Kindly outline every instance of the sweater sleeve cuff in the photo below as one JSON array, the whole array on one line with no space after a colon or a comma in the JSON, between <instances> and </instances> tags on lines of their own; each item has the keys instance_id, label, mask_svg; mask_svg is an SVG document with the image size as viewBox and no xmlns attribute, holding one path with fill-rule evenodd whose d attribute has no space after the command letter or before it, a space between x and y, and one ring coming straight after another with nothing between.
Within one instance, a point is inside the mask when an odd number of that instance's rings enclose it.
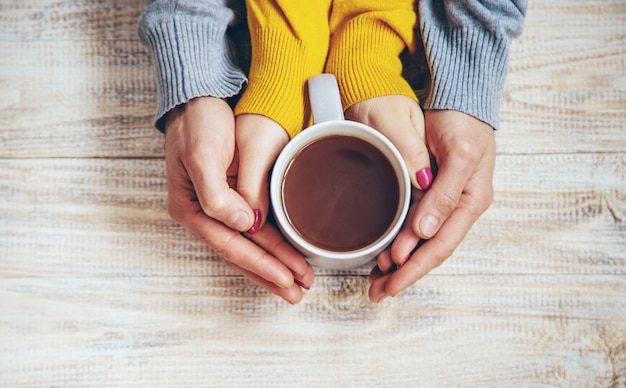
<instances>
[{"instance_id":1,"label":"sweater sleeve cuff","mask_svg":"<svg viewBox=\"0 0 626 388\"><path fill-rule=\"evenodd\" d=\"M323 40L317 44L298 39L291 34L280 30L259 28L251 30L253 47L252 60L249 77L250 81L244 93L235 108L235 115L248 114L258 114L268 117L276 122L284 128L290 137L294 136L311 123L311 116L306 95L306 83L309 78L320 73L323 69L327 45Z\"/></svg>"},{"instance_id":2,"label":"sweater sleeve cuff","mask_svg":"<svg viewBox=\"0 0 626 388\"><path fill-rule=\"evenodd\" d=\"M386 23L364 19L356 19L335 37L331 43L331 50L326 68L326 72L334 74L338 81L344 110L356 103L370 98L390 95L405 95L417 101L414 91L407 81L402 76L402 63L399 57L405 46L404 42L398 34Z\"/></svg>"},{"instance_id":3,"label":"sweater sleeve cuff","mask_svg":"<svg viewBox=\"0 0 626 388\"><path fill-rule=\"evenodd\" d=\"M424 104L424 109L436 109L457 110L471 115L489 124L496 130L499 126L499 117L501 97L507 72L510 40L499 38L485 30L449 27L445 29L429 28L422 25L423 38L427 45L426 52L431 69L432 83L429 95Z\"/></svg>"},{"instance_id":4,"label":"sweater sleeve cuff","mask_svg":"<svg viewBox=\"0 0 626 388\"><path fill-rule=\"evenodd\" d=\"M173 17L157 21L140 21L139 32L141 40L151 49L154 60L157 82L157 106L154 122L158 130L164 131L166 113L176 106L185 103L194 97L207 96L225 98L237 95L246 81L246 77L236 63L236 54L226 35L227 24L212 23L210 18L199 20Z\"/></svg>"}]
</instances>

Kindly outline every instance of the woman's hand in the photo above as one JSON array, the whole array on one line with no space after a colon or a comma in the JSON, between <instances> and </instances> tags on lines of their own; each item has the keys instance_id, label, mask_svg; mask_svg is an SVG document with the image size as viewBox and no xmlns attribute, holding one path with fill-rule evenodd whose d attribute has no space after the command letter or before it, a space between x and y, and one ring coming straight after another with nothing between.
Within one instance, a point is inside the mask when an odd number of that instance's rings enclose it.
<instances>
[{"instance_id":1,"label":"woman's hand","mask_svg":"<svg viewBox=\"0 0 626 388\"><path fill-rule=\"evenodd\" d=\"M424 124L424 116L416 101L406 96L400 95L390 95L368 99L357 103L348 108L345 113L346 119L361 122L379 131L389 139L396 146L406 163L413 187L426 191L430 186L433 178L431 170L429 153L425 143Z\"/></svg>"},{"instance_id":2,"label":"woman's hand","mask_svg":"<svg viewBox=\"0 0 626 388\"><path fill-rule=\"evenodd\" d=\"M377 265L370 275L371 286L369 293L370 299L377 302L387 296L394 296L414 283L446 260L454 251L479 216L486 211L493 201L493 178L496 150L494 133L492 128L487 124L461 112L448 110L425 111L426 141L429 149L436 160L438 171L432 185L419 202L413 205L404 227L400 232L392 246L379 256Z\"/></svg>"},{"instance_id":3,"label":"woman's hand","mask_svg":"<svg viewBox=\"0 0 626 388\"><path fill-rule=\"evenodd\" d=\"M263 226L259 209L254 208L236 191L239 166L235 143L235 122L232 111L225 101L210 97L198 97L171 111L167 117L165 146L168 195L167 208L171 217L197 235L226 260L227 264L242 273L251 280L291 303L298 303L302 297L301 287L309 288L313 280L313 271L302 255L295 251L271 225ZM256 159L252 158L247 163L254 164ZM245 236L240 232L247 232Z\"/></svg>"}]
</instances>

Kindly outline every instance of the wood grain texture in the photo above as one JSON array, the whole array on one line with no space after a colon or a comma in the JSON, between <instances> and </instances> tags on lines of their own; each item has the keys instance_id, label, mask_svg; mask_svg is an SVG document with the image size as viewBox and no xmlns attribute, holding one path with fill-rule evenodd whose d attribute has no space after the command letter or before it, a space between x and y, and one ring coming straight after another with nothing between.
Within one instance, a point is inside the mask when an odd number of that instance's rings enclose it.
<instances>
[{"instance_id":1,"label":"wood grain texture","mask_svg":"<svg viewBox=\"0 0 626 388\"><path fill-rule=\"evenodd\" d=\"M6 276L45 276L99 274L110 277L120 273L136 276L156 276L192 274L219 275L227 271L216 256L199 240L169 220L165 212L165 187L164 164L161 159L45 159L14 160L0 160L0 187L8 187L0 204L0 245L7 255L0 268ZM575 155L499 156L495 178L497 195L493 206L478 222L450 260L438 272L450 274L518 273L523 274L567 273L590 274L626 274L626 154ZM551 167L539 170L528 180L528 164ZM347 273L366 275L371 264Z\"/></svg>"},{"instance_id":2,"label":"wood grain texture","mask_svg":"<svg viewBox=\"0 0 626 388\"><path fill-rule=\"evenodd\" d=\"M92 2L60 3L51 1L37 2L10 1L2 10L2 19L6 21L0 29L0 143L7 157L162 157L162 140L151 127L151 120L156 102L153 73L148 52L138 41L135 30L143 2L126 3L110 0L110 8L97 6ZM502 131L498 135L499 153L601 152L608 148L626 149L626 4L622 0L585 2L567 1L531 4L524 34L513 43L509 75L502 105Z\"/></svg>"},{"instance_id":3,"label":"wood grain texture","mask_svg":"<svg viewBox=\"0 0 626 388\"><path fill-rule=\"evenodd\" d=\"M24 318L0 325L4 358L1 381L7 386L62 385L192 385L228 387L325 386L518 386L541 382L547 386L623 386L626 382L626 279L610 276L431 276L404 295L377 305L367 302L363 277L321 277L302 304L290 307L238 278L218 277L152 277L9 279L3 282L0 291L8 315Z\"/></svg>"},{"instance_id":4,"label":"wood grain texture","mask_svg":"<svg viewBox=\"0 0 626 388\"><path fill-rule=\"evenodd\" d=\"M4 0L0 10L0 35L10 41L40 41L44 40L53 41L62 40L66 41L89 40L100 42L110 41L131 40L137 40L135 27L146 2L142 0L108 0L104 2L93 0L61 1L57 0Z\"/></svg>"},{"instance_id":5,"label":"wood grain texture","mask_svg":"<svg viewBox=\"0 0 626 388\"><path fill-rule=\"evenodd\" d=\"M105 41L101 42L83 41L44 41L31 42L5 41L0 47L0 144L6 157L163 157L163 139L151 125L153 108L156 102L156 90L150 60L138 41Z\"/></svg>"},{"instance_id":6,"label":"wood grain texture","mask_svg":"<svg viewBox=\"0 0 626 388\"><path fill-rule=\"evenodd\" d=\"M501 108L503 133L498 138L499 153L524 153L595 152L610 149L624 150L626 146L626 1L562 1L531 2L527 15L525 31L521 37L513 42L508 77Z\"/></svg>"},{"instance_id":7,"label":"wood grain texture","mask_svg":"<svg viewBox=\"0 0 626 388\"><path fill-rule=\"evenodd\" d=\"M374 305L367 300L369 265L343 272L318 271L315 283L300 305L290 306L231 271L204 243L169 219L164 208L166 192L162 136L151 127L156 92L149 53L136 38L136 24L145 1L108 1L7 0L0 3L0 387L99 386L322 387L517 386L626 387L626 1L617 0L531 2L523 35L513 44L502 108L502 129L497 132L498 154L494 181L496 199L449 260L398 297Z\"/></svg>"}]
</instances>

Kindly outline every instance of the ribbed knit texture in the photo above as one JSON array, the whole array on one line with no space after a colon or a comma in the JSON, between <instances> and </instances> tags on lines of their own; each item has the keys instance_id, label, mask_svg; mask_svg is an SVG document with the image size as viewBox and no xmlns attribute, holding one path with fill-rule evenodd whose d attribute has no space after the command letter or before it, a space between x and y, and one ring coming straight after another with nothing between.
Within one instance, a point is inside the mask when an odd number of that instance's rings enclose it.
<instances>
[{"instance_id":1,"label":"ribbed knit texture","mask_svg":"<svg viewBox=\"0 0 626 388\"><path fill-rule=\"evenodd\" d=\"M451 29L443 32L435 29L424 29L424 39L431 44L427 49L427 53L432 71L432 90L425 104L425 109L450 109L462 111L483 121L495 128L499 128L499 115L501 96L507 72L509 44L508 40L498 38L477 30L463 29Z\"/></svg>"},{"instance_id":2,"label":"ribbed knit texture","mask_svg":"<svg viewBox=\"0 0 626 388\"><path fill-rule=\"evenodd\" d=\"M411 94L398 78L398 41L410 46L405 30L406 22L415 15L407 10L401 18L384 16L393 9L406 6L407 1L351 0L337 1L332 7L331 32L326 11L324 27L312 28L319 20L319 13L311 12L314 8L329 9L331 0L323 0L323 4L285 0L251 0L257 9L252 14L260 15L256 26L250 19L253 41L252 81L238 112L262 113L278 122L293 136L308 123L308 114L304 112L306 79L325 70L316 58L329 47L328 36L334 36L325 71L337 74L343 98L344 108L366 98L389 94ZM522 32L528 0L492 1L462 0L418 0L420 26L432 77L431 93L424 103L425 109L454 109L470 114L497 128L499 124L499 108L507 67L511 40ZM139 37L151 50L154 57L158 89L158 104L154 122L163 131L163 116L172 108L198 96L230 97L238 93L247 79L236 65L234 52L230 47L225 31L233 19L233 12L224 0L149 0L138 27Z\"/></svg>"},{"instance_id":3,"label":"ribbed knit texture","mask_svg":"<svg viewBox=\"0 0 626 388\"><path fill-rule=\"evenodd\" d=\"M369 98L393 94L406 95L416 99L413 90L401 76L402 65L398 55L412 40L416 17L412 7L412 1L402 0L382 2L378 0L353 0L334 3L331 10L329 0L325 3L311 2L253 0L247 2L252 45L252 62L249 77L249 85L235 109L236 114L251 113L264 115L279 123L292 138L310 123L309 103L306 94L306 83L309 78L322 72L333 73L338 79L344 109L357 102Z\"/></svg>"},{"instance_id":4,"label":"ribbed knit texture","mask_svg":"<svg viewBox=\"0 0 626 388\"><path fill-rule=\"evenodd\" d=\"M306 93L306 83L309 78L323 71L329 44L328 11L331 1L305 4L293 1L285 1L247 0L248 21L251 35L252 55L248 86L235 108L235 114L259 114L270 118L282 126L292 138L311 123L311 116Z\"/></svg>"},{"instance_id":5,"label":"ribbed knit texture","mask_svg":"<svg viewBox=\"0 0 626 388\"><path fill-rule=\"evenodd\" d=\"M357 17L347 22L344 28L334 33L331 42L331 47L325 72L334 74L338 80L344 110L356 103L370 98L390 95L404 95L412 98L417 101L414 91L408 83L402 76L402 64L398 56L407 47L398 32L389 24L375 17L366 14L361 17ZM404 24L406 29L411 33L415 19L412 13L405 13L394 21L396 26Z\"/></svg>"},{"instance_id":6,"label":"ribbed knit texture","mask_svg":"<svg viewBox=\"0 0 626 388\"><path fill-rule=\"evenodd\" d=\"M176 106L184 103L195 97L208 96L224 98L237 95L246 81L246 77L236 63L236 54L227 40L226 29L234 17L232 10L225 6L224 1L212 1L200 3L189 0L176 2L154 1L149 5L139 21L138 30L139 36L143 43L151 49L155 64L157 84L157 107L154 119L155 125L159 130L164 131L164 117L167 112Z\"/></svg>"},{"instance_id":7,"label":"ribbed knit texture","mask_svg":"<svg viewBox=\"0 0 626 388\"><path fill-rule=\"evenodd\" d=\"M501 98L507 73L509 52L512 39L522 33L527 1L503 1L483 4L474 0L461 0L446 2L438 0L420 0L419 5L421 32L432 77L432 83L429 96L424 103L424 109L444 109L457 110L471 115L489 124L494 128L499 128L499 118Z\"/></svg>"}]
</instances>

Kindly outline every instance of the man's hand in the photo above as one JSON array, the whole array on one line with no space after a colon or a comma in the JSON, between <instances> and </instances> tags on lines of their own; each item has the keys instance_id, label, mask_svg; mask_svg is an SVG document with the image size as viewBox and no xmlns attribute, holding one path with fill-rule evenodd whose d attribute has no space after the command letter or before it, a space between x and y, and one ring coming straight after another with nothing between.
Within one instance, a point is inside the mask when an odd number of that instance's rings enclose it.
<instances>
[{"instance_id":1,"label":"man's hand","mask_svg":"<svg viewBox=\"0 0 626 388\"><path fill-rule=\"evenodd\" d=\"M489 125L461 112L441 110L442 111L425 111L426 140L430 151L435 157L438 169L437 175L431 187L419 202L414 204L405 225L390 248L379 256L377 265L370 275L371 286L369 293L371 301L378 301L387 296L393 296L410 286L450 257L479 216L486 211L493 201L493 178L496 151L494 132Z\"/></svg>"},{"instance_id":2,"label":"man's hand","mask_svg":"<svg viewBox=\"0 0 626 388\"><path fill-rule=\"evenodd\" d=\"M197 235L226 260L227 264L236 269L250 279L291 303L298 303L302 297L301 287L309 288L313 280L313 271L302 255L293 249L272 226L261 227L261 217L236 190L239 165L235 144L235 122L232 110L223 100L209 97L199 97L169 112L166 125L166 165L168 192L167 208L171 217ZM239 232L248 232L248 238Z\"/></svg>"}]
</instances>

